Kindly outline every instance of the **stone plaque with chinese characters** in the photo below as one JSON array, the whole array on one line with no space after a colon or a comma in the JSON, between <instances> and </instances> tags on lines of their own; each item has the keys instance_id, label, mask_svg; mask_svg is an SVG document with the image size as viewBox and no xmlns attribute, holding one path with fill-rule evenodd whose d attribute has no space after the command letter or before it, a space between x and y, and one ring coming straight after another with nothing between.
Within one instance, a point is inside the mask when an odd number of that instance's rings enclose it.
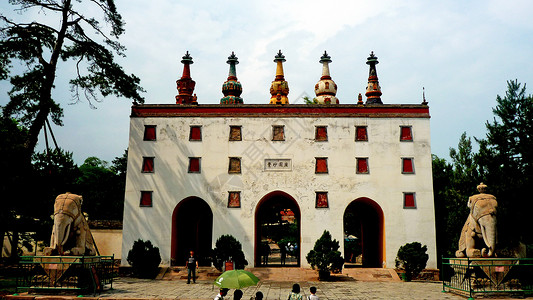
<instances>
[{"instance_id":1,"label":"stone plaque with chinese characters","mask_svg":"<svg viewBox=\"0 0 533 300\"><path fill-rule=\"evenodd\" d=\"M292 163L291 159L265 159L264 164L264 170L267 171L291 171L292 169Z\"/></svg>"}]
</instances>

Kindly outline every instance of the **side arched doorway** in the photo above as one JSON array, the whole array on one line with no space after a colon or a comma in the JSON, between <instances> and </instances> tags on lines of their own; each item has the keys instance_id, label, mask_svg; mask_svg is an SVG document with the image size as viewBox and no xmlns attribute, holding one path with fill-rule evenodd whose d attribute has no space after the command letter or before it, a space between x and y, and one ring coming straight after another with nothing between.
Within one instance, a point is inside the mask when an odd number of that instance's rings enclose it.
<instances>
[{"instance_id":1,"label":"side arched doorway","mask_svg":"<svg viewBox=\"0 0 533 300\"><path fill-rule=\"evenodd\" d=\"M171 265L185 265L186 258L189 256L189 252L193 250L198 259L199 265L206 266L211 265L208 259L212 245L213 214L208 204L200 198L196 197L188 197L179 202L175 208L172 217L172 232Z\"/></svg>"},{"instance_id":2,"label":"side arched doorway","mask_svg":"<svg viewBox=\"0 0 533 300\"><path fill-rule=\"evenodd\" d=\"M345 234L344 248L345 258L346 262L367 267L379 268L383 267L385 247L384 230L384 218L382 209L376 202L368 198L358 198L350 203L347 207L345 211L343 220L344 224L344 236Z\"/></svg>"},{"instance_id":3,"label":"side arched doorway","mask_svg":"<svg viewBox=\"0 0 533 300\"><path fill-rule=\"evenodd\" d=\"M299 267L301 254L300 251L300 228L301 218L299 206L294 198L285 192L279 191L274 191L264 196L259 202L256 207L255 216L255 246L254 265L257 267L261 266L276 267Z\"/></svg>"}]
</instances>

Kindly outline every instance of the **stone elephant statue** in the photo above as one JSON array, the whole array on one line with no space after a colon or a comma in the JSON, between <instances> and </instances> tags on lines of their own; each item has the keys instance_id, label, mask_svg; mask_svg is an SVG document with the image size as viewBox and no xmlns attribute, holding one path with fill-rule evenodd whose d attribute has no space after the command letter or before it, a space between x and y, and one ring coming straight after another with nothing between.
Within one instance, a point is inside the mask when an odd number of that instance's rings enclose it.
<instances>
[{"instance_id":1,"label":"stone elephant statue","mask_svg":"<svg viewBox=\"0 0 533 300\"><path fill-rule=\"evenodd\" d=\"M471 196L468 201L468 207L471 209L469 215L463 227L459 241L459 248L456 252L456 257L495 257L495 248L497 241L497 221L496 217L497 207L497 203L496 198L492 195L485 193L487 186L482 183L477 187L480 194Z\"/></svg>"},{"instance_id":2,"label":"stone elephant statue","mask_svg":"<svg viewBox=\"0 0 533 300\"><path fill-rule=\"evenodd\" d=\"M76 256L87 255L96 255L97 251L95 243L87 222L81 210L82 201L82 197L78 195L69 193L58 195L54 204L54 221L50 244L50 247L44 248L44 255L72 255Z\"/></svg>"}]
</instances>

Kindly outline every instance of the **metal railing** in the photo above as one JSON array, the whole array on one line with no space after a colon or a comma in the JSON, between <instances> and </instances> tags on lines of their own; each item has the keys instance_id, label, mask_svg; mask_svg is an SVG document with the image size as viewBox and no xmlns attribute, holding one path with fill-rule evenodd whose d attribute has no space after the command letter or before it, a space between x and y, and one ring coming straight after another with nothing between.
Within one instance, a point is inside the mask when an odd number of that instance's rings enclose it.
<instances>
[{"instance_id":1,"label":"metal railing","mask_svg":"<svg viewBox=\"0 0 533 300\"><path fill-rule=\"evenodd\" d=\"M533 294L533 258L442 258L442 265L441 274L443 282L443 292L449 291L472 298L478 294L489 295L507 294L520 295L520 296Z\"/></svg>"},{"instance_id":2,"label":"metal railing","mask_svg":"<svg viewBox=\"0 0 533 300\"><path fill-rule=\"evenodd\" d=\"M95 294L107 287L112 288L113 278L118 276L118 268L115 267L114 260L114 256L22 256L19 262L19 275L17 278L17 290L25 290L32 292L74 291L80 293L90 293Z\"/></svg>"}]
</instances>

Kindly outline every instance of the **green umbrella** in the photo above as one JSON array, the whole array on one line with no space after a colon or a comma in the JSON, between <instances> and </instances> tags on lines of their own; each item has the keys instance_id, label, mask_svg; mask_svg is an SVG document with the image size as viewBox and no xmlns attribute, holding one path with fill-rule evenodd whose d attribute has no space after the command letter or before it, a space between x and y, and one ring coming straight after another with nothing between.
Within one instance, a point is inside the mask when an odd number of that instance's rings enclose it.
<instances>
[{"instance_id":1,"label":"green umbrella","mask_svg":"<svg viewBox=\"0 0 533 300\"><path fill-rule=\"evenodd\" d=\"M223 273L215 280L214 285L215 285L221 288L236 289L240 289L245 287L252 286L256 285L260 280L255 275L250 272L243 270L231 270Z\"/></svg>"}]
</instances>

